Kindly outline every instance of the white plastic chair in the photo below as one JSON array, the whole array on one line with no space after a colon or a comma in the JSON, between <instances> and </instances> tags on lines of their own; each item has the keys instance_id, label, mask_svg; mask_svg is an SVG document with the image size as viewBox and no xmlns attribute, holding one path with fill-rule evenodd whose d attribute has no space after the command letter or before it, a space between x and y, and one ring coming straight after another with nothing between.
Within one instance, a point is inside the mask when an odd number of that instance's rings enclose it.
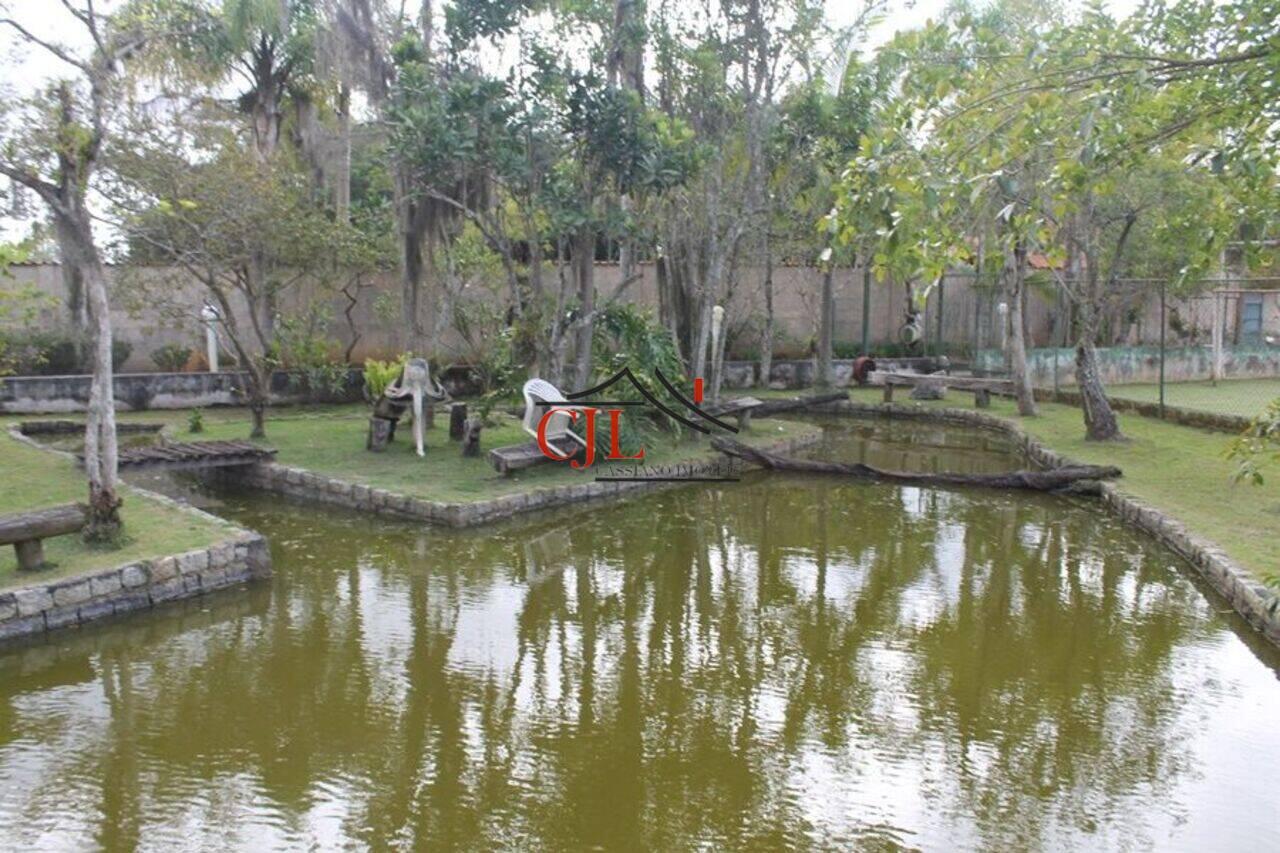
<instances>
[{"instance_id":1,"label":"white plastic chair","mask_svg":"<svg viewBox=\"0 0 1280 853\"><path fill-rule=\"evenodd\" d=\"M539 403L557 403L556 409L583 411L588 407L574 404L566 400L563 394L552 384L540 378L532 378L525 383L522 390L525 403L525 410L522 423L524 430L530 435L536 438L541 420L550 407ZM548 418L545 435L548 441L554 443L560 439L569 438L585 448L586 441L571 429L572 417L567 411L557 411Z\"/></svg>"}]
</instances>

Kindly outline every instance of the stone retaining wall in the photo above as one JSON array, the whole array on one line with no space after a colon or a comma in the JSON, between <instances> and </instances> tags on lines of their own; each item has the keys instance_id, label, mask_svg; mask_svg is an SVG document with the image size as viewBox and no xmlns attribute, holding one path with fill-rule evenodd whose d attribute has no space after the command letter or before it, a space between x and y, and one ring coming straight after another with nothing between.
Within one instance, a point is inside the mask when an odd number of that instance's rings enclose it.
<instances>
[{"instance_id":1,"label":"stone retaining wall","mask_svg":"<svg viewBox=\"0 0 1280 853\"><path fill-rule=\"evenodd\" d=\"M1103 504L1119 518L1153 537L1187 560L1231 605L1245 620L1275 645L1280 646L1280 596L1257 581L1242 567L1215 545L1189 532L1183 524L1154 507L1124 493L1114 483L1103 483ZM998 431L1008 436L1031 462L1050 468L1079 464L1049 449L1025 432L1015 423L995 415L962 409L935 409L905 404L872 404L844 401L816 407L817 411L861 417L892 417L977 426Z\"/></svg>"},{"instance_id":2,"label":"stone retaining wall","mask_svg":"<svg viewBox=\"0 0 1280 853\"><path fill-rule=\"evenodd\" d=\"M255 533L244 531L208 548L151 560L141 560L103 571L87 573L0 592L0 641L98 620L108 616L140 610L173 600L192 597L252 579L270 575L270 560L266 539Z\"/></svg>"},{"instance_id":3,"label":"stone retaining wall","mask_svg":"<svg viewBox=\"0 0 1280 853\"><path fill-rule=\"evenodd\" d=\"M457 503L432 501L341 480L272 462L234 468L211 469L206 476L303 499L359 511L458 527L468 527L525 513L591 500L628 496L666 487L680 486L680 482L587 482L543 488L484 501ZM772 443L765 448L773 452L792 452L814 444L820 439L820 433ZM678 464L692 476L703 476L724 472L722 459Z\"/></svg>"},{"instance_id":4,"label":"stone retaining wall","mask_svg":"<svg viewBox=\"0 0 1280 853\"><path fill-rule=\"evenodd\" d=\"M125 411L244 405L245 374L233 371L214 373L116 373L113 378L113 390L118 410ZM81 412L86 410L92 377L88 375L14 376L0 378L0 413L28 414ZM296 376L285 371L276 371L271 378L272 403L279 404L306 402L305 395L299 392ZM349 402L361 399L363 376L359 369L348 370L343 391L326 397L327 402Z\"/></svg>"}]
</instances>

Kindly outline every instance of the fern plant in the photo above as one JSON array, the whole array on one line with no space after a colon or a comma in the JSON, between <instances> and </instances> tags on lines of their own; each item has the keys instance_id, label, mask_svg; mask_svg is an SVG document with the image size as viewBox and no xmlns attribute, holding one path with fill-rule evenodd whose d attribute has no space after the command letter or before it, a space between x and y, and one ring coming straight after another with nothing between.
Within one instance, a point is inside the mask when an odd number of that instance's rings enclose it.
<instances>
[{"instance_id":1,"label":"fern plant","mask_svg":"<svg viewBox=\"0 0 1280 853\"><path fill-rule=\"evenodd\" d=\"M386 389L400 374L407 357L403 355L398 360L384 361L373 359L366 359L363 371L365 399L371 404L375 404L382 396Z\"/></svg>"}]
</instances>

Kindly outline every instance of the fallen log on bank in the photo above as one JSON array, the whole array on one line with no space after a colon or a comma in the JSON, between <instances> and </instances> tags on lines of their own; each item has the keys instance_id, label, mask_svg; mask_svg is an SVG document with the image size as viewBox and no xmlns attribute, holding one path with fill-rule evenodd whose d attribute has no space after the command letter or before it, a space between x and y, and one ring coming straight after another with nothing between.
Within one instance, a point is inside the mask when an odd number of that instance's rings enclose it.
<instances>
[{"instance_id":1,"label":"fallen log on bank","mask_svg":"<svg viewBox=\"0 0 1280 853\"><path fill-rule=\"evenodd\" d=\"M756 417L765 417L784 412L812 407L833 402L844 401L848 399L848 391L778 399L767 399L759 406L755 408L754 413Z\"/></svg>"},{"instance_id":2,"label":"fallen log on bank","mask_svg":"<svg viewBox=\"0 0 1280 853\"><path fill-rule=\"evenodd\" d=\"M1021 489L1045 492L1097 495L1100 490L1099 481L1121 477L1121 469L1108 466L1070 466L1042 471L1027 470L1002 473L982 473L976 474L900 472L880 469L860 463L842 463L792 458L754 448L728 438L717 436L711 442L713 448L725 454L769 469L805 473L843 476L861 480L921 486L974 486L1005 489Z\"/></svg>"}]
</instances>

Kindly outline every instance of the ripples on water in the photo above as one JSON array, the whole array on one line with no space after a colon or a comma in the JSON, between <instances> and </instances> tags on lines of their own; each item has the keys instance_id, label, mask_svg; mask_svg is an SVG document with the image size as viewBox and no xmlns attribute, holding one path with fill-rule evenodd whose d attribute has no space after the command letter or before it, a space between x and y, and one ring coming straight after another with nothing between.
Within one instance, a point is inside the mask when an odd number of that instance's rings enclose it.
<instances>
[{"instance_id":1,"label":"ripples on water","mask_svg":"<svg viewBox=\"0 0 1280 853\"><path fill-rule=\"evenodd\" d=\"M1205 598L1176 559L1085 503L1027 495L901 488L772 475L721 488L699 487L460 533L382 522L255 495L213 494L218 510L271 536L276 575L270 582L0 654L0 848L521 848L1106 848L1259 849L1280 829L1280 697L1275 656ZM896 467L975 471L1018 467L1000 440L955 429L848 423L833 425L819 455Z\"/></svg>"}]
</instances>

